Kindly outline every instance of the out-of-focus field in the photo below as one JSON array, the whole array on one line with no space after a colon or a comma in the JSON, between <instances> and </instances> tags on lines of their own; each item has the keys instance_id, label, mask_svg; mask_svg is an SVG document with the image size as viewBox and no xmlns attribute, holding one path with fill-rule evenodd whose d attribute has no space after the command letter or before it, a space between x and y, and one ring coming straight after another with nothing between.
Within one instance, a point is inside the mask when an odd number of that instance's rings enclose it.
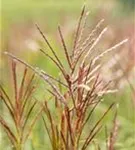
<instances>
[{"instance_id":1,"label":"out-of-focus field","mask_svg":"<svg viewBox=\"0 0 135 150\"><path fill-rule=\"evenodd\" d=\"M47 49L47 47L35 26L35 22L40 26L42 30L47 36L50 42L53 46L61 59L64 61L60 40L58 34L57 25L61 25L66 42L70 50L72 46L73 33L77 23L81 8L84 2L83 0L1 0L1 17L0 24L1 22L0 30L1 34L0 51L0 83L6 86L7 91L11 92L12 83L11 80L10 59L1 52L9 51L32 65L43 69L52 75L58 77L59 73L57 69L49 60L42 56L41 52L39 52L39 48ZM97 111L97 116L113 101L118 102L118 109L119 131L116 144L116 150L133 150L135 147L135 94L131 88L130 83L133 87L135 84L134 72L135 60L135 24L134 20L135 10L134 6L135 6L134 0L87 0L86 3L87 9L90 13L88 19L87 28L91 31L100 19L105 19L104 25L108 27L108 31L100 43L98 48L102 47L102 49L109 47L127 38L129 39L128 43L119 48L120 49L116 51L115 56L119 60L113 63L114 55L108 55L107 62L104 66L104 76L105 80L113 78L114 82L113 86L119 89L119 92L113 95L109 95L105 97L105 103ZM46 134L42 129L42 119L35 127L29 140L26 144L26 150L41 150L48 149ZM3 132L3 130L0 126L0 150L10 150L9 142L6 135ZM44 89L44 85L41 81L40 89L36 94L37 99L42 100L45 94ZM105 141L103 141L104 133L101 133L101 140L98 141L104 149ZM7 115L4 111L3 105L0 100L0 114ZM107 124L110 129L111 124L110 120ZM20 71L17 75L21 75L21 66ZM110 113L108 118L112 117Z\"/></svg>"}]
</instances>

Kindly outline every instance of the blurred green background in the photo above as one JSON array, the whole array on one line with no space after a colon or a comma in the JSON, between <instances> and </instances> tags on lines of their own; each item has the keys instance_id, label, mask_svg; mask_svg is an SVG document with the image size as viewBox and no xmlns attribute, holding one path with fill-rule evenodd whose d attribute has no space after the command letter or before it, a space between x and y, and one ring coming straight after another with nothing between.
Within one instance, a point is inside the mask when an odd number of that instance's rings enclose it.
<instances>
[{"instance_id":1,"label":"blurred green background","mask_svg":"<svg viewBox=\"0 0 135 150\"><path fill-rule=\"evenodd\" d=\"M58 76L58 72L56 68L52 63L42 56L38 50L41 47L47 48L43 41L35 26L35 23L40 24L39 25L47 36L48 36L49 40L55 49L60 55L58 56L64 61L63 55L61 52L61 46L57 31L58 24L61 24L65 38L70 49L72 45L72 33L76 26L77 21L80 14L80 10L84 3L84 0L1 0L1 23L0 30L1 34L0 51L8 51L23 59L32 65L37 66L41 68L55 76ZM109 26L109 32L103 43L103 47L107 45L110 45L115 43L126 38L129 38L129 42L118 54L121 62L126 72L126 76L130 81L133 85L134 74L135 42L135 37L134 33L135 29L134 19L135 9L135 0L87 0L86 3L87 9L90 13L88 21L88 25L91 30L97 22L103 18L105 19L105 25ZM121 127L118 139L117 150L133 150L135 145L134 140L135 142L134 126L135 128L135 114L134 116L135 99L134 94L130 88L129 84L126 81L125 76L124 76L115 81L115 86L121 90L116 96L110 96L106 97L106 102L115 101L119 103L119 111L118 116ZM7 58L1 52L0 66L0 70L1 74L0 81L3 84L7 84L11 82L10 76L9 62ZM2 150L8 150L9 148L5 143L2 133L0 139L1 137L0 145ZM36 143L34 146L36 150L42 150L43 147L38 146L45 142L35 138ZM40 126L36 127L34 135L41 136L42 131L40 130ZM115 75L115 73L121 69L115 66L112 70L111 75ZM34 149L30 140L27 149L30 150ZM107 108L106 104L99 110L99 114L102 109Z\"/></svg>"}]
</instances>

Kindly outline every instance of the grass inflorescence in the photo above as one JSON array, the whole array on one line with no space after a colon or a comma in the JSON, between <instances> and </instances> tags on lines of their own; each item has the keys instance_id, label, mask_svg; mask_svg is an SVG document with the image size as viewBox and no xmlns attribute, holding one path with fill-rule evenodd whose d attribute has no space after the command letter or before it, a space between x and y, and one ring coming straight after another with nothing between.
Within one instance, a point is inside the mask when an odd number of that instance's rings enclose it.
<instances>
[{"instance_id":1,"label":"grass inflorescence","mask_svg":"<svg viewBox=\"0 0 135 150\"><path fill-rule=\"evenodd\" d=\"M99 132L104 129L104 125L103 120L112 109L116 106L113 101L108 108L100 115L94 123L91 121L91 117L95 114L99 105L103 103L104 95L117 92L117 89L110 89L111 80L106 83L102 78L101 73L102 65L100 59L127 42L127 39L111 47L95 56L96 46L102 38L107 30L107 28L101 29L101 26L105 20L102 19L88 35L84 39L84 34L86 26L86 21L89 13L85 11L85 6L84 6L81 13L74 36L74 39L72 51L69 51L65 41L61 26L58 26L58 31L66 61L68 65L68 70L64 65L47 38L38 25L36 24L37 29L43 38L52 54L51 55L41 48L40 50L43 55L53 63L58 68L61 73L61 77L57 78L38 68L32 66L9 52L4 52L12 59L12 70L13 82L14 96L11 100L10 94L9 96L2 85L0 87L0 93L1 99L7 108L14 124L16 130L12 130L12 127L8 125L4 117L0 116L0 122L12 145L14 150L20 150L24 149L23 145L27 140L31 133L34 125L38 123L39 116L41 117L48 137L50 141L51 150L86 150L91 145L93 145L95 139ZM33 84L35 76L39 76L42 80L50 86L47 91L51 96L51 98L39 103L34 97L34 91L37 86ZM115 113L112 129L109 134L106 128L106 145L107 150L113 150L117 135L118 130L117 117L117 113ZM17 79L17 63L20 63L24 65L24 71L20 87L18 86ZM33 73L29 80L27 80L28 72L29 68ZM50 105L50 100L53 105L53 111ZM100 146L97 144L97 149L100 150ZM90 130L86 129L89 124Z\"/></svg>"}]
</instances>

